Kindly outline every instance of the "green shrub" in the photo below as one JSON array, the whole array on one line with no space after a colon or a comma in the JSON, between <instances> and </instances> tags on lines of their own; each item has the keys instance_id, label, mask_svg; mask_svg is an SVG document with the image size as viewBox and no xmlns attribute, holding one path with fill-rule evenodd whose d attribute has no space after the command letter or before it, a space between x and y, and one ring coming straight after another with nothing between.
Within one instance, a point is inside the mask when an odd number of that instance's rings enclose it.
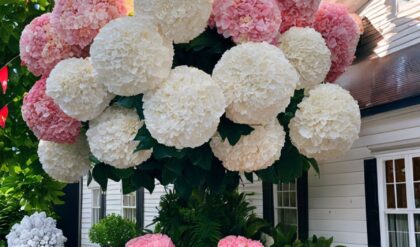
<instances>
[{"instance_id":1,"label":"green shrub","mask_svg":"<svg viewBox=\"0 0 420 247\"><path fill-rule=\"evenodd\" d=\"M0 194L0 205L2 205L2 209L0 211L0 247L6 246L4 242L4 246L1 241L4 241L5 241L5 236L9 233L12 226L23 218L24 214L24 212L20 210L20 206L18 200L12 197L7 197Z\"/></svg>"},{"instance_id":2,"label":"green shrub","mask_svg":"<svg viewBox=\"0 0 420 247\"><path fill-rule=\"evenodd\" d=\"M187 201L181 198L178 194L171 192L162 197L160 204L159 216L154 220L157 224L156 231L161 232L170 236L177 247L201 247L216 246L219 240L224 237L230 235L241 235L249 238L260 239L262 230L269 227L268 223L262 219L258 218L253 212L254 208L246 201L246 195L235 192L215 193L198 193L196 190Z\"/></svg>"},{"instance_id":3,"label":"green shrub","mask_svg":"<svg viewBox=\"0 0 420 247\"><path fill-rule=\"evenodd\" d=\"M131 239L137 236L138 233L136 225L134 222L124 219L120 216L112 214L99 221L97 224L93 225L89 232L89 237L91 242L99 244L102 247L124 247L126 243Z\"/></svg>"}]
</instances>

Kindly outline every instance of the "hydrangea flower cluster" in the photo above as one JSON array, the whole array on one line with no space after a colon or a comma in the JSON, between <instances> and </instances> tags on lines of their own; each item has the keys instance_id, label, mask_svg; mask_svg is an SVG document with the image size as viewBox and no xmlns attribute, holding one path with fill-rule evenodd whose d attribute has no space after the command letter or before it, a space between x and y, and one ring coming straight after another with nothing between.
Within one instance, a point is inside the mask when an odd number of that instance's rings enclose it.
<instances>
[{"instance_id":1,"label":"hydrangea flower cluster","mask_svg":"<svg viewBox=\"0 0 420 247\"><path fill-rule=\"evenodd\" d=\"M281 10L282 18L281 33L283 33L289 29L294 26L299 27L304 27L311 26L313 23L315 14L319 7L321 0L277 0Z\"/></svg>"},{"instance_id":2,"label":"hydrangea flower cluster","mask_svg":"<svg viewBox=\"0 0 420 247\"><path fill-rule=\"evenodd\" d=\"M360 111L358 105L349 92L334 84L323 84L318 86L309 92L309 96L302 101L298 106L298 110L295 117L291 121L289 125L291 141L299 150L303 154L310 158L314 158L320 161L336 157L343 154L350 149L353 143L358 137L360 131L361 121Z\"/></svg>"},{"instance_id":3,"label":"hydrangea flower cluster","mask_svg":"<svg viewBox=\"0 0 420 247\"><path fill-rule=\"evenodd\" d=\"M173 146L179 149L190 147L192 148L200 146L209 140L216 131L221 117L225 110L226 104L222 89L214 82L211 76L202 71L195 68L185 66L181 66L174 69L167 80L161 88L151 95L147 95L144 101L144 113L146 126L154 138L159 142L168 146Z\"/></svg>"},{"instance_id":4,"label":"hydrangea flower cluster","mask_svg":"<svg viewBox=\"0 0 420 247\"><path fill-rule=\"evenodd\" d=\"M46 95L46 79L42 79L37 81L28 94L24 97L22 109L22 116L27 125L39 139L59 143L74 143L79 135L81 126L81 123L77 120L66 115L53 100L52 98Z\"/></svg>"},{"instance_id":5,"label":"hydrangea flower cluster","mask_svg":"<svg viewBox=\"0 0 420 247\"><path fill-rule=\"evenodd\" d=\"M89 158L90 152L88 144L85 136L80 136L75 144L61 144L40 140L38 147L38 155L43 168L48 175L58 181L66 183L77 183L81 177L87 174L90 168L90 162Z\"/></svg>"},{"instance_id":6,"label":"hydrangea flower cluster","mask_svg":"<svg viewBox=\"0 0 420 247\"><path fill-rule=\"evenodd\" d=\"M58 36L65 40L68 44L77 45L83 48L89 45L102 27L110 21L119 17L127 15L129 13L130 7L127 0L85 0L81 1L73 0L56 0L54 8L52 13L51 22L57 32Z\"/></svg>"},{"instance_id":7,"label":"hydrangea flower cluster","mask_svg":"<svg viewBox=\"0 0 420 247\"><path fill-rule=\"evenodd\" d=\"M262 243L258 241L251 240L241 236L229 236L219 241L219 242L217 247L263 247Z\"/></svg>"},{"instance_id":8,"label":"hydrangea flower cluster","mask_svg":"<svg viewBox=\"0 0 420 247\"><path fill-rule=\"evenodd\" d=\"M59 229L56 228L56 221L51 218L46 216L45 211L40 213L35 213L30 216L25 216L20 223L15 224L12 228L10 233L6 236L8 247L63 247L67 239L63 236L63 232Z\"/></svg>"},{"instance_id":9,"label":"hydrangea flower cluster","mask_svg":"<svg viewBox=\"0 0 420 247\"><path fill-rule=\"evenodd\" d=\"M299 89L303 88L310 89L323 82L331 66L331 53L320 33L311 28L306 28L292 27L281 36L279 46L289 61L296 69L299 72L300 78L297 88Z\"/></svg>"},{"instance_id":10,"label":"hydrangea flower cluster","mask_svg":"<svg viewBox=\"0 0 420 247\"><path fill-rule=\"evenodd\" d=\"M244 124L266 124L274 118L288 106L296 88L299 77L297 72L285 57L282 51L275 46L265 43L247 43L239 45L226 52L215 66L213 73L213 77L217 83L221 86L227 99L228 106L226 110L226 116L234 122Z\"/></svg>"},{"instance_id":11,"label":"hydrangea flower cluster","mask_svg":"<svg viewBox=\"0 0 420 247\"><path fill-rule=\"evenodd\" d=\"M145 150L137 152L134 152L140 141L133 141L138 131L143 125L143 121L140 120L135 110L122 108L115 106L111 106L97 118L91 121L90 122L90 127L86 134L92 154L99 160L117 168L123 169L136 166L149 159L152 153L152 150Z\"/></svg>"},{"instance_id":12,"label":"hydrangea flower cluster","mask_svg":"<svg viewBox=\"0 0 420 247\"><path fill-rule=\"evenodd\" d=\"M51 13L47 13L34 19L30 24L26 26L22 33L20 40L20 56L22 61L33 74L37 76L47 76L58 62L64 59L72 57L79 57L83 55L83 50L79 47L70 45L56 35L56 30L52 28L51 21Z\"/></svg>"},{"instance_id":13,"label":"hydrangea flower cluster","mask_svg":"<svg viewBox=\"0 0 420 247\"><path fill-rule=\"evenodd\" d=\"M242 136L238 143L236 143L233 147L226 138L224 141L218 133L211 140L210 145L215 156L223 162L223 166L230 171L251 172L267 168L280 158L281 152L285 142L285 133L282 127L275 118L271 122L264 126L253 126L254 130L248 136Z\"/></svg>"},{"instance_id":14,"label":"hydrangea flower cluster","mask_svg":"<svg viewBox=\"0 0 420 247\"><path fill-rule=\"evenodd\" d=\"M97 80L105 85L109 91L118 95L129 96L136 95L147 91L156 89L168 76L170 72L174 53L172 43L160 35L157 27L145 18L124 17L112 21L102 29L94 41L91 47L91 57L95 75Z\"/></svg>"},{"instance_id":15,"label":"hydrangea flower cluster","mask_svg":"<svg viewBox=\"0 0 420 247\"><path fill-rule=\"evenodd\" d=\"M231 37L235 43L242 43L251 41L256 42L261 42L265 41L271 43L275 43L278 37L281 23L281 12L277 3L276 0L215 0L213 4L213 10L210 25L214 25L220 34L227 38Z\"/></svg>"},{"instance_id":16,"label":"hydrangea flower cluster","mask_svg":"<svg viewBox=\"0 0 420 247\"><path fill-rule=\"evenodd\" d=\"M159 0L135 0L135 11L136 15L149 18L160 28L162 34L172 42L176 43L187 43L202 33L205 29L212 10L212 1L208 0Z\"/></svg>"},{"instance_id":17,"label":"hydrangea flower cluster","mask_svg":"<svg viewBox=\"0 0 420 247\"><path fill-rule=\"evenodd\" d=\"M93 68L89 60L90 59L83 59L71 58L60 62L52 71L46 82L46 94L54 100L66 114L81 121L85 121L93 119L103 112L115 95L109 93L104 85L94 78L93 73Z\"/></svg>"},{"instance_id":18,"label":"hydrangea flower cluster","mask_svg":"<svg viewBox=\"0 0 420 247\"><path fill-rule=\"evenodd\" d=\"M172 241L168 236L160 234L146 234L146 235L133 239L126 243L125 247L175 247L174 243Z\"/></svg>"},{"instance_id":19,"label":"hydrangea flower cluster","mask_svg":"<svg viewBox=\"0 0 420 247\"><path fill-rule=\"evenodd\" d=\"M360 36L360 31L357 24L349 14L347 10L344 6L325 2L323 2L320 7L316 15L314 27L323 37L332 54L332 65L327 77L327 81L334 82L343 72L344 74L346 68L351 65L355 57L355 53Z\"/></svg>"}]
</instances>

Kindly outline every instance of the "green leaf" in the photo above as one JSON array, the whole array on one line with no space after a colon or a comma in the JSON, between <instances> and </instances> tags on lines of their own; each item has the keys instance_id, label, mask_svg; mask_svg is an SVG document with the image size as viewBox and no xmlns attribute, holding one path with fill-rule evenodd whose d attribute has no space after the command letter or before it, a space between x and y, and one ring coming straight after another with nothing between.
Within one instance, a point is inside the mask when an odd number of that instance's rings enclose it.
<instances>
[{"instance_id":1,"label":"green leaf","mask_svg":"<svg viewBox=\"0 0 420 247\"><path fill-rule=\"evenodd\" d=\"M133 168L130 168L126 169L114 169L113 171L116 177L123 179L126 179L130 177L134 174L134 170Z\"/></svg>"},{"instance_id":2,"label":"green leaf","mask_svg":"<svg viewBox=\"0 0 420 247\"><path fill-rule=\"evenodd\" d=\"M135 185L132 183L132 179L130 178L126 178L122 179L122 184L123 194L128 194L137 190Z\"/></svg>"},{"instance_id":3,"label":"green leaf","mask_svg":"<svg viewBox=\"0 0 420 247\"><path fill-rule=\"evenodd\" d=\"M173 159L169 159L165 164L165 168L171 171L175 174L179 176L182 176L182 172L184 168L185 168L187 164L186 164L185 160Z\"/></svg>"},{"instance_id":4,"label":"green leaf","mask_svg":"<svg viewBox=\"0 0 420 247\"><path fill-rule=\"evenodd\" d=\"M141 94L139 95L128 97L118 96L115 101L115 104L121 107L133 109L131 108L135 108L140 118L140 119L144 119L143 110L143 95Z\"/></svg>"},{"instance_id":5,"label":"green leaf","mask_svg":"<svg viewBox=\"0 0 420 247\"><path fill-rule=\"evenodd\" d=\"M245 135L249 135L254 129L251 126L243 124L238 124L233 122L224 116L221 117L220 123L218 127L218 131L223 140L228 139L229 143L233 146L240 140L241 136Z\"/></svg>"},{"instance_id":6,"label":"green leaf","mask_svg":"<svg viewBox=\"0 0 420 247\"><path fill-rule=\"evenodd\" d=\"M177 177L177 174L176 174L170 170L165 167L162 171L162 177L161 182L163 186L166 186L174 182Z\"/></svg>"},{"instance_id":7,"label":"green leaf","mask_svg":"<svg viewBox=\"0 0 420 247\"><path fill-rule=\"evenodd\" d=\"M153 148L157 143L158 142L154 139L153 138L148 130L147 131L146 125L143 125L139 130L134 140L140 142L134 152L137 152L143 150L148 150Z\"/></svg>"},{"instance_id":8,"label":"green leaf","mask_svg":"<svg viewBox=\"0 0 420 247\"><path fill-rule=\"evenodd\" d=\"M155 184L154 177L149 174L146 172L137 170L131 178L131 180L134 186L138 189L142 187L146 188L150 193L152 193L155 187Z\"/></svg>"},{"instance_id":9,"label":"green leaf","mask_svg":"<svg viewBox=\"0 0 420 247\"><path fill-rule=\"evenodd\" d=\"M95 180L101 187L103 191L105 191L107 190L108 178L108 169L106 165L101 163L102 164L99 164L95 165L92 171L92 176Z\"/></svg>"},{"instance_id":10,"label":"green leaf","mask_svg":"<svg viewBox=\"0 0 420 247\"><path fill-rule=\"evenodd\" d=\"M253 183L254 178L253 177L253 173L252 172L250 173L245 173L245 176L246 178L249 182Z\"/></svg>"},{"instance_id":11,"label":"green leaf","mask_svg":"<svg viewBox=\"0 0 420 247\"><path fill-rule=\"evenodd\" d=\"M210 147L208 143L207 143L197 148L193 149L192 149L188 152L188 156L190 161L193 165L201 168L207 171L209 171L211 168L213 156L213 154Z\"/></svg>"},{"instance_id":12,"label":"green leaf","mask_svg":"<svg viewBox=\"0 0 420 247\"><path fill-rule=\"evenodd\" d=\"M92 174L91 170L89 170L87 178L87 186L89 186L91 184L92 180Z\"/></svg>"},{"instance_id":13,"label":"green leaf","mask_svg":"<svg viewBox=\"0 0 420 247\"><path fill-rule=\"evenodd\" d=\"M160 159L171 158L181 159L185 156L187 152L185 149L179 150L175 148L171 147L168 147L161 144L157 144L156 146L155 144L153 151L153 155L156 159Z\"/></svg>"}]
</instances>

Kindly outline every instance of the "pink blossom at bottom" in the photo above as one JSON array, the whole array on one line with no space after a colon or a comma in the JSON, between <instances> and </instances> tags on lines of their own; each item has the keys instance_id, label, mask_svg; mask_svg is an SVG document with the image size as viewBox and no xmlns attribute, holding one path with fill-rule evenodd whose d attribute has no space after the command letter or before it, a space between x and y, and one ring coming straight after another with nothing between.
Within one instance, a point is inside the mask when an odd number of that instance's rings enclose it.
<instances>
[{"instance_id":1,"label":"pink blossom at bottom","mask_svg":"<svg viewBox=\"0 0 420 247\"><path fill-rule=\"evenodd\" d=\"M225 238L221 240L220 240L217 247L264 247L262 243L258 241L256 241L242 237L243 236L229 236Z\"/></svg>"},{"instance_id":2,"label":"pink blossom at bottom","mask_svg":"<svg viewBox=\"0 0 420 247\"><path fill-rule=\"evenodd\" d=\"M81 122L68 116L54 103L53 99L46 95L45 91L46 89L46 77L36 82L28 94L24 97L22 109L21 109L23 118L27 125L33 132L38 139L60 143L67 143L71 144L76 142L76 140L79 135L81 126Z\"/></svg>"},{"instance_id":3,"label":"pink blossom at bottom","mask_svg":"<svg viewBox=\"0 0 420 247\"><path fill-rule=\"evenodd\" d=\"M277 0L278 3L281 10L282 19L281 32L282 33L294 26L301 27L311 26L314 20L315 14L319 7L321 0Z\"/></svg>"},{"instance_id":4,"label":"pink blossom at bottom","mask_svg":"<svg viewBox=\"0 0 420 247\"><path fill-rule=\"evenodd\" d=\"M235 43L251 42L261 42L265 41L271 43L275 43L279 35L279 31L281 23L281 13L276 0L215 0L213 4L213 11L209 21L210 26L216 26L218 32L226 38L231 37Z\"/></svg>"},{"instance_id":5,"label":"pink blossom at bottom","mask_svg":"<svg viewBox=\"0 0 420 247\"><path fill-rule=\"evenodd\" d=\"M354 59L357 46L360 37L360 33L358 25L349 14L346 8L342 5L334 4L326 2L323 2L316 14L314 25L315 30L321 33L332 54L332 65L327 77L327 81L334 82L341 74L345 72L346 68L351 65Z\"/></svg>"},{"instance_id":6,"label":"pink blossom at bottom","mask_svg":"<svg viewBox=\"0 0 420 247\"><path fill-rule=\"evenodd\" d=\"M175 247L175 246L172 241L168 236L160 234L146 234L146 235L133 239L126 243L125 247Z\"/></svg>"}]
</instances>

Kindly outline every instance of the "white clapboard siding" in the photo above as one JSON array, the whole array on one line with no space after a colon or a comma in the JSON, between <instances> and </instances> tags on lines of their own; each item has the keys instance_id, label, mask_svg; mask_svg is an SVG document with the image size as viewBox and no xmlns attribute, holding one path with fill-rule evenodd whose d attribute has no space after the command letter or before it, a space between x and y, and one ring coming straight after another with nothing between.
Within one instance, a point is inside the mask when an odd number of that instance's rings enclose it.
<instances>
[{"instance_id":1,"label":"white clapboard siding","mask_svg":"<svg viewBox=\"0 0 420 247\"><path fill-rule=\"evenodd\" d=\"M243 175L242 177L242 181L243 181L239 188L239 192L241 192L250 193L250 194L247 198L248 200L252 206L256 207L255 213L260 217L262 218L263 216L263 201L262 186L262 182L258 180L257 176L255 174L254 176L254 183L250 183Z\"/></svg>"},{"instance_id":2,"label":"white clapboard siding","mask_svg":"<svg viewBox=\"0 0 420 247\"><path fill-rule=\"evenodd\" d=\"M153 230L154 228L153 222L154 218L158 215L158 210L160 199L171 187L169 186L165 188L165 187L161 185L158 181L157 180L155 184L155 188L152 194L151 194L146 190L145 189L144 216L144 226L149 229Z\"/></svg>"},{"instance_id":3,"label":"white clapboard siding","mask_svg":"<svg viewBox=\"0 0 420 247\"><path fill-rule=\"evenodd\" d=\"M371 41L378 44L372 44L375 48L374 50L375 54L381 57L414 45L420 43L420 23L419 19L420 15L420 1L414 2L401 7L399 10L395 10L390 3L394 0L370 0L360 11L359 15L363 18L363 17L367 18L372 25L381 35L384 38L378 42L378 40L373 40Z\"/></svg>"}]
</instances>

